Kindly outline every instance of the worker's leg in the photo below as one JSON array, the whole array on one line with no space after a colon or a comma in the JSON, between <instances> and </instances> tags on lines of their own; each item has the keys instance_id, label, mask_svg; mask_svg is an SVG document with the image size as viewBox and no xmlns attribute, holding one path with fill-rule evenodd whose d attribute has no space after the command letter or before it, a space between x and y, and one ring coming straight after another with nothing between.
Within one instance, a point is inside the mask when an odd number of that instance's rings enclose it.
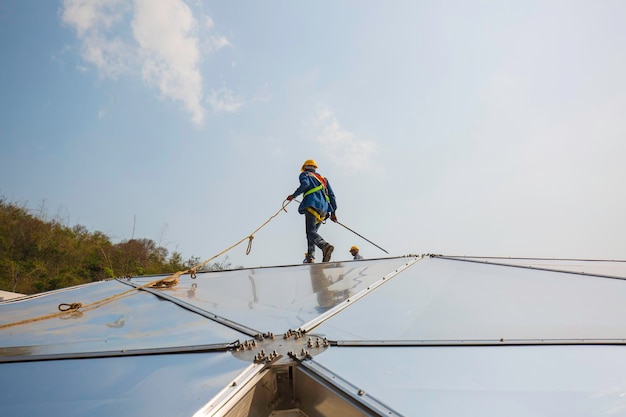
<instances>
[{"instance_id":1,"label":"worker's leg","mask_svg":"<svg viewBox=\"0 0 626 417\"><path fill-rule=\"evenodd\" d=\"M306 229L308 248L308 256L314 258L315 246L319 247L322 251L323 255L323 262L328 262L333 251L334 247L327 242L319 235L318 230L322 223L317 221L316 217L312 214L308 212L305 212L306 220Z\"/></svg>"},{"instance_id":2,"label":"worker's leg","mask_svg":"<svg viewBox=\"0 0 626 417\"><path fill-rule=\"evenodd\" d=\"M305 212L305 224L307 243L307 259L310 260L314 258L315 252L316 239L322 239L317 232L319 226L316 223L316 219L311 213Z\"/></svg>"}]
</instances>

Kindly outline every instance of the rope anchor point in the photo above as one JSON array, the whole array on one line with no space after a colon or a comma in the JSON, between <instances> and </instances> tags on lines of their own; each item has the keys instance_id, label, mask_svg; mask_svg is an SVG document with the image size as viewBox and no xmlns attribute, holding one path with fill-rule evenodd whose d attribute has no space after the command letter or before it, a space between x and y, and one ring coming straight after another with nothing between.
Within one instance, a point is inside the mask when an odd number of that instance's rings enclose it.
<instances>
[{"instance_id":1,"label":"rope anchor point","mask_svg":"<svg viewBox=\"0 0 626 417\"><path fill-rule=\"evenodd\" d=\"M68 311L77 310L83 306L82 303L78 302L76 303L60 303L58 307L59 311Z\"/></svg>"}]
</instances>

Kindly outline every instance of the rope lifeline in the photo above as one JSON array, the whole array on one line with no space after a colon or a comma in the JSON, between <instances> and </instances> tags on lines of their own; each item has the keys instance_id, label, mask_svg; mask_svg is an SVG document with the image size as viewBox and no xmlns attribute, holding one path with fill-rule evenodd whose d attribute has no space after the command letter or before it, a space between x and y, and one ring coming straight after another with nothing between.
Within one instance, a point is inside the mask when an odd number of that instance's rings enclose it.
<instances>
[{"instance_id":1,"label":"rope lifeline","mask_svg":"<svg viewBox=\"0 0 626 417\"><path fill-rule=\"evenodd\" d=\"M82 303L72 303L70 304L64 303L60 304L59 303L58 310L64 312L74 310L76 310L82 307Z\"/></svg>"},{"instance_id":2,"label":"rope lifeline","mask_svg":"<svg viewBox=\"0 0 626 417\"><path fill-rule=\"evenodd\" d=\"M216 255L198 264L183 271L178 271L168 277L150 282L143 285L85 305L79 302L73 303L61 303L58 307L59 312L44 315L15 322L0 324L1 329L44 320L56 317L61 317L66 316L70 313L80 313L92 310L101 306L130 295L136 291L146 288L169 288L178 284L178 280L180 276L187 273L191 273L191 278L196 278L197 269L232 249L248 239L248 245L246 251L246 256L250 253L252 246L252 242L254 235L272 220L279 215L281 211L287 212L286 207L290 201L285 199L282 204L281 208L266 221L249 235Z\"/></svg>"},{"instance_id":3,"label":"rope lifeline","mask_svg":"<svg viewBox=\"0 0 626 417\"><path fill-rule=\"evenodd\" d=\"M221 252L206 260L186 270L177 272L172 275L160 280L147 284L152 288L170 287L176 285L180 276L191 271L195 271L215 259L224 254L245 241L248 240L248 245L246 251L246 255L250 254L252 247L252 242L254 238L254 234L260 230L283 211L287 213L286 206L291 202L288 200L284 200L280 209L266 220L263 224L253 231L250 235L243 238L234 244L230 246Z\"/></svg>"}]
</instances>

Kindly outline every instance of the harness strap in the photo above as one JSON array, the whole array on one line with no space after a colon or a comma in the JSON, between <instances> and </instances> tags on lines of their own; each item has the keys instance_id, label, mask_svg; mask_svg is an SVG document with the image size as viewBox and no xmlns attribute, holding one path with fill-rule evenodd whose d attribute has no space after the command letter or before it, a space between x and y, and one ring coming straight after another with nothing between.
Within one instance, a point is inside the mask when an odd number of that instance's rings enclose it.
<instances>
[{"instance_id":1,"label":"harness strap","mask_svg":"<svg viewBox=\"0 0 626 417\"><path fill-rule=\"evenodd\" d=\"M309 190L303 194L303 197L306 197L308 195L318 191L324 188L323 185L320 185L316 187Z\"/></svg>"},{"instance_id":2,"label":"harness strap","mask_svg":"<svg viewBox=\"0 0 626 417\"><path fill-rule=\"evenodd\" d=\"M310 207L307 207L307 211L311 213L316 219L316 223L319 223L324 221L325 219L314 209Z\"/></svg>"},{"instance_id":3,"label":"harness strap","mask_svg":"<svg viewBox=\"0 0 626 417\"><path fill-rule=\"evenodd\" d=\"M316 173L310 173L320 184L320 185L309 190L304 193L303 196L304 197L315 192L322 190L324 191L324 195L327 202L330 202L330 198L329 198L327 190L326 179L320 175Z\"/></svg>"}]
</instances>

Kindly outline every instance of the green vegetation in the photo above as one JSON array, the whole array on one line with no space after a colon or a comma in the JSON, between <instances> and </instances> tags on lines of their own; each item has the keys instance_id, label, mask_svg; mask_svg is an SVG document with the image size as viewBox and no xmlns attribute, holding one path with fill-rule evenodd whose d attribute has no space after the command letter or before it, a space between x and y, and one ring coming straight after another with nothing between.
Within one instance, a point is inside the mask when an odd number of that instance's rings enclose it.
<instances>
[{"instance_id":1,"label":"green vegetation","mask_svg":"<svg viewBox=\"0 0 626 417\"><path fill-rule=\"evenodd\" d=\"M78 225L71 227L65 226L56 220L48 221L32 214L24 207L8 202L0 197L0 290L30 294L53 290L109 278L171 273L196 265L201 261L198 257L191 257L185 262L181 253L175 251L170 255L167 250L149 239L131 239L114 244L108 236L98 231L91 233L85 227ZM205 269L212 270L229 268L231 264L226 260L220 263L208 264Z\"/></svg>"}]
</instances>

